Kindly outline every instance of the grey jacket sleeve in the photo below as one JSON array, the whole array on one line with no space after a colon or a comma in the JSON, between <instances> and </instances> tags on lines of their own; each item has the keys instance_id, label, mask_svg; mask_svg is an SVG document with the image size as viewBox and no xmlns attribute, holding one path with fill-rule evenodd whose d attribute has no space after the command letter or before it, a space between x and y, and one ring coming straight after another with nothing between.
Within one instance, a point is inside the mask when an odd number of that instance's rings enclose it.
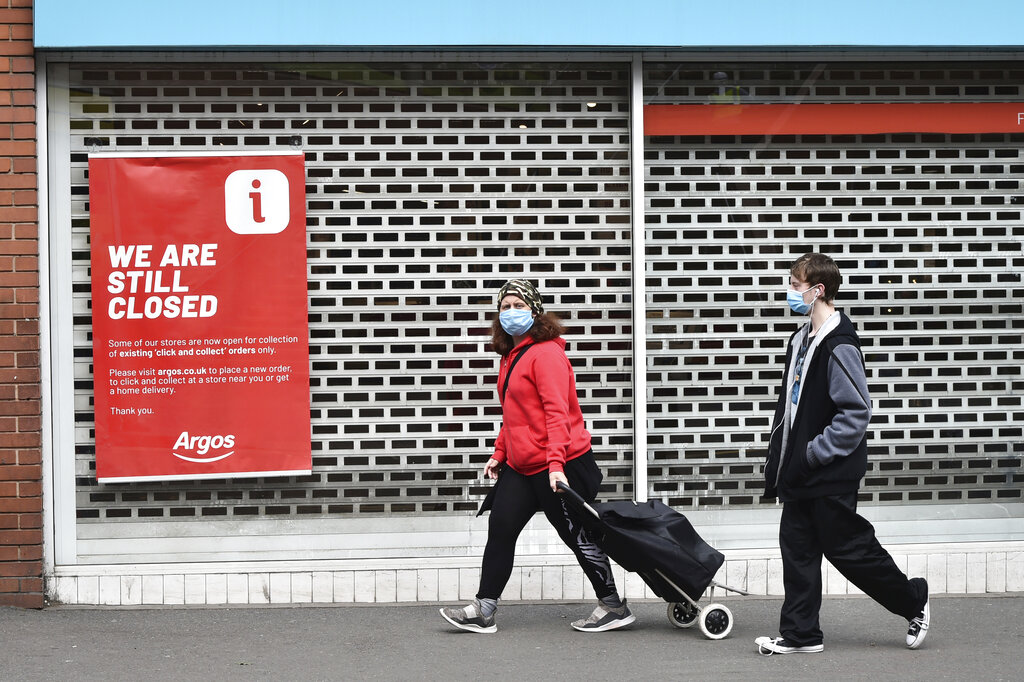
<instances>
[{"instance_id":1,"label":"grey jacket sleeve","mask_svg":"<svg viewBox=\"0 0 1024 682\"><path fill-rule=\"evenodd\" d=\"M853 345L843 344L835 347L828 363L828 380L830 397L837 408L837 413L828 427L808 443L806 456L810 467L815 468L829 464L837 457L847 456L856 448L865 435L872 414L865 372L859 351Z\"/></svg>"}]
</instances>

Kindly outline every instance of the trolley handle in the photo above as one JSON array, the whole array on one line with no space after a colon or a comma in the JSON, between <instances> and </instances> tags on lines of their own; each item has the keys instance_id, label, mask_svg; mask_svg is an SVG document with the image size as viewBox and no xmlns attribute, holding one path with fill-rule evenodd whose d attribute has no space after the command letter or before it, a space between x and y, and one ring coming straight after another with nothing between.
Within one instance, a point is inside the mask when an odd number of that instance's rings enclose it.
<instances>
[{"instance_id":1,"label":"trolley handle","mask_svg":"<svg viewBox=\"0 0 1024 682\"><path fill-rule=\"evenodd\" d=\"M556 482L556 488L573 499L574 503L591 514L596 518L600 518L599 513L590 505L578 493L573 490L566 484L560 481Z\"/></svg>"}]
</instances>

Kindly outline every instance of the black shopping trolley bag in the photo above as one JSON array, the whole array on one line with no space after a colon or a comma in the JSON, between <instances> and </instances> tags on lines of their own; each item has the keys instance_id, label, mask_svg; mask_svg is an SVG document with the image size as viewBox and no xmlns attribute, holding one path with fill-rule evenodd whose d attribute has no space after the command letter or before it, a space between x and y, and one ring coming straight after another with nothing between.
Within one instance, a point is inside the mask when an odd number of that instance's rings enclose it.
<instances>
[{"instance_id":1,"label":"black shopping trolley bag","mask_svg":"<svg viewBox=\"0 0 1024 682\"><path fill-rule=\"evenodd\" d=\"M702 539L685 516L657 500L638 503L627 501L588 504L567 486L563 491L572 505L581 508L581 516L593 540L625 570L640 574L660 597L669 601L679 600L680 596L674 587L678 586L694 601L698 600L714 579L715 575L726 558Z\"/></svg>"}]
</instances>

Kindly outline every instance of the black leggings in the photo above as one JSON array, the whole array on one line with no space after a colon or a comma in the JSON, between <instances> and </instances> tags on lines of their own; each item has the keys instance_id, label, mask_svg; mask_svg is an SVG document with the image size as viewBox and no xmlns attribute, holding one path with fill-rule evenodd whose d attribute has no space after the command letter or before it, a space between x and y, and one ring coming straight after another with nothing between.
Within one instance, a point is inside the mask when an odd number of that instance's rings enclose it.
<instances>
[{"instance_id":1,"label":"black leggings","mask_svg":"<svg viewBox=\"0 0 1024 682\"><path fill-rule=\"evenodd\" d=\"M495 486L489 520L488 537L483 557L478 598L498 599L510 578L514 563L515 544L522 530L537 511L542 511L565 544L572 550L599 599L617 593L607 554L589 539L575 512L565 505L561 495L550 490L548 470L531 476L520 474L506 465L502 470ZM571 487L589 501L595 498L602 476L591 451L566 463L565 473Z\"/></svg>"}]
</instances>

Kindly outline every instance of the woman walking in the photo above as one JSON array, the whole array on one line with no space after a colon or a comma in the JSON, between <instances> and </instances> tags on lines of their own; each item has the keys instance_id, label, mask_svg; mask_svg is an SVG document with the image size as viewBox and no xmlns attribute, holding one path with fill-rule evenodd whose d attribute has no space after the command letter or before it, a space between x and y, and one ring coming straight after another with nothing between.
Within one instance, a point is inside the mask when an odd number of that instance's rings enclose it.
<instances>
[{"instance_id":1,"label":"woman walking","mask_svg":"<svg viewBox=\"0 0 1024 682\"><path fill-rule=\"evenodd\" d=\"M484 467L484 476L497 480L481 507L481 512L490 510L487 542L484 551L479 589L475 600L463 608L441 608L441 615L456 628L479 633L496 633L495 610L513 569L515 545L521 531L537 511L543 511L550 524L575 555L600 602L589 617L572 622L572 627L582 632L601 632L624 627L636 619L618 594L607 555L589 539L578 517L562 501L556 485L562 481L589 501L595 499L602 477L591 450L591 437L585 426L577 396L573 370L565 353L564 328L554 315L544 312L542 296L528 279L513 279L503 285L498 294L498 314L492 326L494 349L502 356L497 383L504 421L495 443L495 451Z\"/></svg>"}]
</instances>

